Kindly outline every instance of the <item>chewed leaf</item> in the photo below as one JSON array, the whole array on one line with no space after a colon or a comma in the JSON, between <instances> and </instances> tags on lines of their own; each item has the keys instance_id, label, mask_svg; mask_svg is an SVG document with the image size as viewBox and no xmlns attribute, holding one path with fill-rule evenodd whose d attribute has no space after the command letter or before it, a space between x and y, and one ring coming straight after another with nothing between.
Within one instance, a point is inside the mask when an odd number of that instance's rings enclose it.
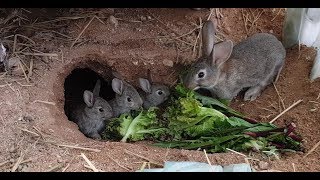
<instances>
[{"instance_id":1,"label":"chewed leaf","mask_svg":"<svg viewBox=\"0 0 320 180\"><path fill-rule=\"evenodd\" d=\"M185 87L183 86L185 85L179 84L175 87L176 93L177 93L179 97L188 97L193 98L195 94L195 92Z\"/></svg>"}]
</instances>

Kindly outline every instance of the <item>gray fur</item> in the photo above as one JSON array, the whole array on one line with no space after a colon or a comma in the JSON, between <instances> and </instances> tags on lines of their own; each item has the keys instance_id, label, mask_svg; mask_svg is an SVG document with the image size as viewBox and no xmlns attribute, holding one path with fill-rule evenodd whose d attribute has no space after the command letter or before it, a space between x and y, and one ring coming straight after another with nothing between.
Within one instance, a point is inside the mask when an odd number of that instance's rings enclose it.
<instances>
[{"instance_id":1,"label":"gray fur","mask_svg":"<svg viewBox=\"0 0 320 180\"><path fill-rule=\"evenodd\" d=\"M101 139L101 137L99 133L102 131L105 126L105 121L111 118L113 115L112 109L108 102L99 96L100 86L100 80L98 80L93 91L94 92L87 91L89 90L84 91L83 97L84 103L80 104L76 107L74 111L71 112L71 120L73 120L79 127L80 131L88 137L96 139ZM102 110L103 112L100 111Z\"/></svg>"},{"instance_id":2,"label":"gray fur","mask_svg":"<svg viewBox=\"0 0 320 180\"><path fill-rule=\"evenodd\" d=\"M117 117L122 114L130 112L132 110L138 110L141 106L142 108L143 101L136 89L131 85L123 80L117 79L119 78L114 78L112 81L112 87L114 91L116 94L115 98L109 101L109 103L113 109L113 113L114 117ZM130 102L128 101L128 97L132 101Z\"/></svg>"},{"instance_id":3,"label":"gray fur","mask_svg":"<svg viewBox=\"0 0 320 180\"><path fill-rule=\"evenodd\" d=\"M232 48L232 41L226 41L216 44L212 47L212 51L209 56L205 55L194 64L188 74L184 78L184 83L188 88L193 89L204 88L210 90L212 94L222 99L232 100L243 88L250 88L245 92L244 100L254 100L259 96L266 86L273 82L281 71L285 61L286 51L282 44L274 35L266 33L257 33L236 45ZM216 30L203 29L204 38L212 38ZM208 49L212 45L208 44L203 44L203 47ZM199 78L199 72L204 72L204 78ZM204 25L204 27L213 27L210 25ZM208 40L204 40L205 43L212 42ZM205 24L210 24L213 22L209 21Z\"/></svg>"},{"instance_id":4,"label":"gray fur","mask_svg":"<svg viewBox=\"0 0 320 180\"><path fill-rule=\"evenodd\" d=\"M168 99L169 95L170 95L170 91L168 87L164 85L154 83L150 84L149 80L141 78L139 78L139 83L142 90L143 91L140 91L141 96L143 99L143 106L146 110L147 109L151 107L156 107L161 104Z\"/></svg>"}]
</instances>

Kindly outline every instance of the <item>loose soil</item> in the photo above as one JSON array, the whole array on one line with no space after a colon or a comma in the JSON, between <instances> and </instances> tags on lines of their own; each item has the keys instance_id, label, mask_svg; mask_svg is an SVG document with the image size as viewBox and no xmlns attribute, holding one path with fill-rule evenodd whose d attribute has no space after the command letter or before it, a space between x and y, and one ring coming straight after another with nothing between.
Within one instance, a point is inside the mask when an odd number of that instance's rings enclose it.
<instances>
[{"instance_id":1,"label":"loose soil","mask_svg":"<svg viewBox=\"0 0 320 180\"><path fill-rule=\"evenodd\" d=\"M58 58L39 57L35 58L29 84L22 75L0 76L0 171L71 171L92 171L80 154L83 153L94 165L98 169L104 171L127 171L132 172L140 169L144 162L150 162L150 167L160 167L164 161L191 161L208 162L203 151L194 151L153 147L148 142L125 143L102 141L96 141L85 137L78 129L77 125L69 120L64 112L64 80L75 68L89 68L105 79L110 79L110 70L116 70L130 83L137 86L137 77L147 77L147 70L150 69L154 81L172 85L176 84L182 65L192 64L199 55L199 48L198 29L187 35L199 25L199 19L203 21L209 17L210 9L198 11L187 9L64 9L60 10L34 9L26 9L30 21L39 18L38 22L63 17L82 17L87 15L87 18L71 19L58 22L44 23L47 27L56 25L54 30L66 36L59 36L53 31L44 32L45 26L38 30L27 28L19 33L32 39L36 44L39 51L49 53L58 53ZM297 126L297 132L302 135L307 152L320 140L319 106L320 84L319 80L310 83L309 76L315 55L315 50L302 46L287 49L287 56L285 66L276 85L269 85L258 99L252 102L245 102L241 99L241 95L231 102L231 107L259 121L268 122L295 102L302 99L302 103L292 109L275 121L276 125L282 126L287 122L294 122ZM285 9L230 9L220 8L219 13L214 10L211 16L212 20L218 23L217 31L217 41L229 39L236 43L257 32L266 32L274 34L281 40L282 27L285 13ZM280 171L320 171L319 156L319 149L316 150L303 159L304 153L290 153L280 156L279 160L254 153L247 154L251 159L246 160L257 170ZM207 154L211 164L227 165L234 163L246 163L245 157L232 152L225 153ZM62 145L85 147L101 150L98 152L70 148ZM71 49L70 46L94 16L99 17L92 20ZM267 162L267 167L258 166L260 161ZM112 20L111 15L117 19L116 23Z\"/></svg>"}]
</instances>

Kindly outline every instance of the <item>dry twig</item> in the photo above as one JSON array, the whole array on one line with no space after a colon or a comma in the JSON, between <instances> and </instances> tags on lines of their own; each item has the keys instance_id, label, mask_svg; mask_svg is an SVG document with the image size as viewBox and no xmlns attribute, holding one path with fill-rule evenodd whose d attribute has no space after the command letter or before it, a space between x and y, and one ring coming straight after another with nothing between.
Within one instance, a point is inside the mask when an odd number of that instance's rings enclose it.
<instances>
[{"instance_id":1,"label":"dry twig","mask_svg":"<svg viewBox=\"0 0 320 180\"><path fill-rule=\"evenodd\" d=\"M89 159L82 153L81 154L82 158L84 159L89 166L90 168L91 169L95 172L99 172L99 170L95 168L95 167Z\"/></svg>"},{"instance_id":2,"label":"dry twig","mask_svg":"<svg viewBox=\"0 0 320 180\"><path fill-rule=\"evenodd\" d=\"M77 37L73 42L70 47L70 50L72 48L81 36L91 23L93 20L94 18L95 20L95 16L93 16L83 29Z\"/></svg>"},{"instance_id":3,"label":"dry twig","mask_svg":"<svg viewBox=\"0 0 320 180\"><path fill-rule=\"evenodd\" d=\"M227 148L225 149L227 150L240 155L246 157L248 157L244 154L231 149Z\"/></svg>"},{"instance_id":4,"label":"dry twig","mask_svg":"<svg viewBox=\"0 0 320 180\"><path fill-rule=\"evenodd\" d=\"M44 101L40 100L36 100L31 103L42 103L51 105L55 105L55 103L53 102Z\"/></svg>"},{"instance_id":5,"label":"dry twig","mask_svg":"<svg viewBox=\"0 0 320 180\"><path fill-rule=\"evenodd\" d=\"M314 145L308 152L307 154L302 157L305 158L314 151L315 151L316 148L320 145L320 141Z\"/></svg>"},{"instance_id":6,"label":"dry twig","mask_svg":"<svg viewBox=\"0 0 320 180\"><path fill-rule=\"evenodd\" d=\"M142 159L146 160L151 163L159 166L164 166L162 164L158 163L155 161L146 157L136 154L126 149L124 151L128 154L136 156Z\"/></svg>"},{"instance_id":7,"label":"dry twig","mask_svg":"<svg viewBox=\"0 0 320 180\"><path fill-rule=\"evenodd\" d=\"M274 82L273 85L279 98L279 99L281 102L283 109L285 109L285 105L283 99L282 99L278 90Z\"/></svg>"},{"instance_id":8,"label":"dry twig","mask_svg":"<svg viewBox=\"0 0 320 180\"><path fill-rule=\"evenodd\" d=\"M286 109L281 113L269 122L269 123L273 123L275 121L285 113L297 105L303 101L304 100L299 99L301 100L299 100Z\"/></svg>"},{"instance_id":9,"label":"dry twig","mask_svg":"<svg viewBox=\"0 0 320 180\"><path fill-rule=\"evenodd\" d=\"M276 15L275 14L274 18L271 19L271 22L275 20L275 19L280 13L282 9L283 8L280 8Z\"/></svg>"},{"instance_id":10,"label":"dry twig","mask_svg":"<svg viewBox=\"0 0 320 180\"><path fill-rule=\"evenodd\" d=\"M128 171L132 170L128 168L124 166L123 166L118 162L111 157L112 156L107 155L107 157L117 164L118 166Z\"/></svg>"},{"instance_id":11,"label":"dry twig","mask_svg":"<svg viewBox=\"0 0 320 180\"><path fill-rule=\"evenodd\" d=\"M100 152L101 150L90 148L81 147L77 146L68 145L62 144L56 144L57 146L70 148L75 149L86 150L87 151Z\"/></svg>"},{"instance_id":12,"label":"dry twig","mask_svg":"<svg viewBox=\"0 0 320 180\"><path fill-rule=\"evenodd\" d=\"M32 131L22 128L18 127L21 131L27 132L38 137L39 135L40 137L40 135Z\"/></svg>"}]
</instances>

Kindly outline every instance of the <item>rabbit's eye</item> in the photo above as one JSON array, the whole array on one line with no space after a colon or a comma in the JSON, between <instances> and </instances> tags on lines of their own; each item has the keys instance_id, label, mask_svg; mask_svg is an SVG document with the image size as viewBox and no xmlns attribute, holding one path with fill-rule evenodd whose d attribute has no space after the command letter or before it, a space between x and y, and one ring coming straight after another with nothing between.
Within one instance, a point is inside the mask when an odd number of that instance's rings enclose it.
<instances>
[{"instance_id":1,"label":"rabbit's eye","mask_svg":"<svg viewBox=\"0 0 320 180\"><path fill-rule=\"evenodd\" d=\"M158 90L157 93L158 95L162 95L164 93L160 90Z\"/></svg>"},{"instance_id":2,"label":"rabbit's eye","mask_svg":"<svg viewBox=\"0 0 320 180\"><path fill-rule=\"evenodd\" d=\"M127 101L130 102L132 101L130 97L127 97Z\"/></svg>"},{"instance_id":3,"label":"rabbit's eye","mask_svg":"<svg viewBox=\"0 0 320 180\"><path fill-rule=\"evenodd\" d=\"M198 74L198 78L203 78L205 74L203 73L205 72L199 72Z\"/></svg>"},{"instance_id":4,"label":"rabbit's eye","mask_svg":"<svg viewBox=\"0 0 320 180\"><path fill-rule=\"evenodd\" d=\"M99 110L99 112L103 112L104 111L102 107L100 107Z\"/></svg>"}]
</instances>

